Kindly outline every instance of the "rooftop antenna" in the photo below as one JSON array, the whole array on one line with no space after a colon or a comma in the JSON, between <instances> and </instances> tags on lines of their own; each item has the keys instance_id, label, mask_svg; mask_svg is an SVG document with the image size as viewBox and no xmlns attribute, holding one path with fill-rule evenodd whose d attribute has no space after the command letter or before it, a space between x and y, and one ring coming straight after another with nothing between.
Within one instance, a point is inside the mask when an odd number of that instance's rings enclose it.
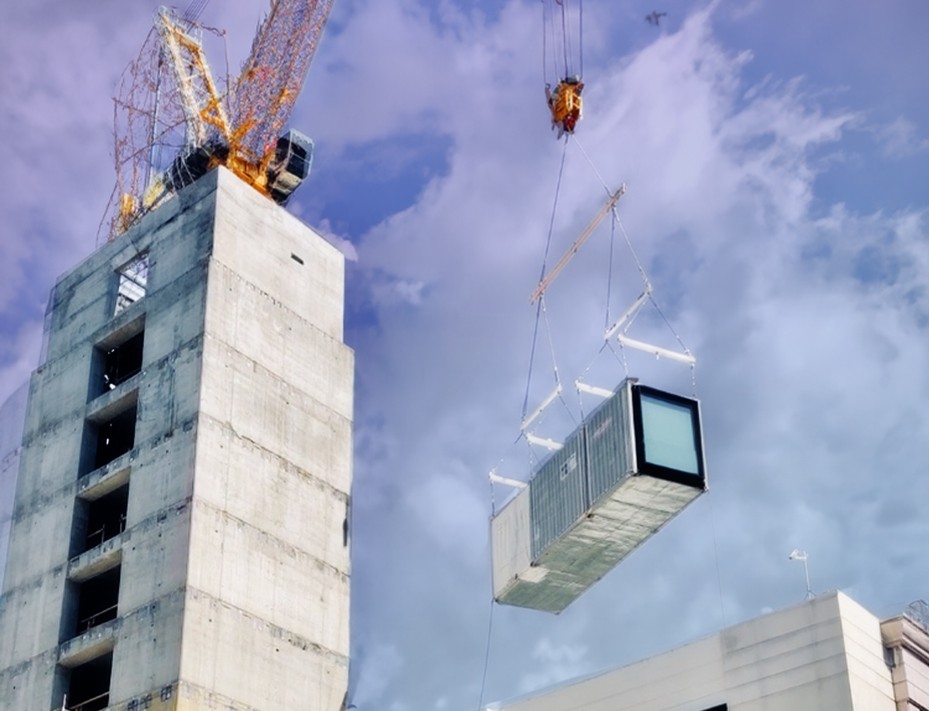
<instances>
[{"instance_id":1,"label":"rooftop antenna","mask_svg":"<svg viewBox=\"0 0 929 711\"><path fill-rule=\"evenodd\" d=\"M806 600L812 600L815 596L811 588L808 567L808 556L806 552L796 548L788 556L788 560L800 561L803 563L806 585Z\"/></svg>"}]
</instances>

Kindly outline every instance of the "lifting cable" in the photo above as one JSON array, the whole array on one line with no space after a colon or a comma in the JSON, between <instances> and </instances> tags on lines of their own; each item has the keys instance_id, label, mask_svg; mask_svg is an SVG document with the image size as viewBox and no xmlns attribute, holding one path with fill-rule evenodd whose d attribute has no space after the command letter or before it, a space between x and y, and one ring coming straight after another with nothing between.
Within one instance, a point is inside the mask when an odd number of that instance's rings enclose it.
<instances>
[{"instance_id":1,"label":"lifting cable","mask_svg":"<svg viewBox=\"0 0 929 711\"><path fill-rule=\"evenodd\" d=\"M492 644L495 601L493 593L493 589L491 589L490 604L488 616L488 624L486 634L486 638L478 704L477 711L482 711L484 702L484 698ZM495 514L494 486L492 481L489 482L491 503L491 520ZM493 561L491 556L490 566L491 588L493 587Z\"/></svg>"},{"instance_id":2,"label":"lifting cable","mask_svg":"<svg viewBox=\"0 0 929 711\"><path fill-rule=\"evenodd\" d=\"M576 27L566 6L567 0L541 0L543 13L542 48L543 80L547 83L557 82L573 74L583 75L583 0L578 0L577 7ZM556 16L555 4L560 8L560 18ZM548 71L553 71L554 77L550 79ZM560 39L557 26L560 19ZM551 55L549 55L549 41L551 45ZM559 60L562 66L559 73Z\"/></svg>"},{"instance_id":3,"label":"lifting cable","mask_svg":"<svg viewBox=\"0 0 929 711\"><path fill-rule=\"evenodd\" d=\"M579 42L578 52L579 56L579 73L582 78L583 76L583 0L579 0L579 28L578 32Z\"/></svg>"},{"instance_id":4,"label":"lifting cable","mask_svg":"<svg viewBox=\"0 0 929 711\"><path fill-rule=\"evenodd\" d=\"M690 355L690 351L672 325L655 299L653 293L652 284L637 254L618 214L614 206L612 212L614 229L618 225L630 254L631 255L645 287L648 298L684 353ZM590 157L578 140L575 134L571 134L571 137L586 160L607 194L611 194L609 187L593 163ZM695 366L691 363L691 372L692 386L695 392ZM628 376L628 369L623 356L623 363Z\"/></svg>"},{"instance_id":5,"label":"lifting cable","mask_svg":"<svg viewBox=\"0 0 929 711\"><path fill-rule=\"evenodd\" d=\"M555 219L567 154L567 141L565 141L556 186L551 213L549 228L540 272L539 283L544 280L547 268L547 261L552 241ZM543 313L546 319L546 328L548 328L547 314L544 307L544 298L539 298L537 308L530 352L526 389L521 414L521 421L525 419L528 409L528 403L538 337L539 325ZM549 328L548 336L552 350L553 363L556 381L558 381L558 374L557 367L554 363L554 349L551 339L551 332Z\"/></svg>"},{"instance_id":6,"label":"lifting cable","mask_svg":"<svg viewBox=\"0 0 929 711\"><path fill-rule=\"evenodd\" d=\"M567 77L569 72L568 55L568 51L569 37L568 33L566 12L564 4L564 0L555 0L561 7L562 42L562 44L564 69L563 76Z\"/></svg>"}]
</instances>

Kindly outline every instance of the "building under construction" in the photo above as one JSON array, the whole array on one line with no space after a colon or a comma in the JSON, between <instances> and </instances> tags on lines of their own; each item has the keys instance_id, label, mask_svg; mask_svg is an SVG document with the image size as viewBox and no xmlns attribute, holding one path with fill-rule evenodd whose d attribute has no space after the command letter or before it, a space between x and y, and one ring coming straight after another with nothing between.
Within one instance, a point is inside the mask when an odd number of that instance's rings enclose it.
<instances>
[{"instance_id":1,"label":"building under construction","mask_svg":"<svg viewBox=\"0 0 929 711\"><path fill-rule=\"evenodd\" d=\"M57 281L52 297L47 357L32 378L6 575L0 609L0 708L135 711L142 709L340 709L346 694L349 644L349 555L346 518L351 477L353 355L343 343L343 255L305 225L221 167L183 190Z\"/></svg>"}]
</instances>

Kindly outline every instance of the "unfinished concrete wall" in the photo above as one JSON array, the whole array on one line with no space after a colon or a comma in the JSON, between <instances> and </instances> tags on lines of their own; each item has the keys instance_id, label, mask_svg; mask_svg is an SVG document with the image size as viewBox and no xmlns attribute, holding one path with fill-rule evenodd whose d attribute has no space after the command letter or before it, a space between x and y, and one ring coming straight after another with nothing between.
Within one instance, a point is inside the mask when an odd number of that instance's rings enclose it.
<instances>
[{"instance_id":1,"label":"unfinished concrete wall","mask_svg":"<svg viewBox=\"0 0 929 711\"><path fill-rule=\"evenodd\" d=\"M343 258L337 250L311 233L298 221L223 172L219 177L222 197L229 196L217 212L206 311L196 476L193 501L189 586L197 592L188 599L181 678L205 698L234 699L250 708L339 709L347 687L349 555L344 533L351 473L352 353L342 342ZM215 655L217 649L248 650L248 654Z\"/></svg>"},{"instance_id":2,"label":"unfinished concrete wall","mask_svg":"<svg viewBox=\"0 0 929 711\"><path fill-rule=\"evenodd\" d=\"M347 685L349 557L343 529L351 477L352 353L342 342L343 257L304 225L221 168L191 186L59 280L53 294L47 359L32 379L17 494L12 515L8 573L0 607L0 708L56 709L74 681L102 659L112 668L104 702L112 709L280 708L339 709ZM107 353L132 337L144 337L139 372L109 381ZM120 270L142 256L149 271L144 297L120 300ZM105 618L94 613L90 590L105 574L119 582ZM106 520L98 541L87 532L102 515ZM125 511L106 511L110 501L124 501Z\"/></svg>"},{"instance_id":3,"label":"unfinished concrete wall","mask_svg":"<svg viewBox=\"0 0 929 711\"><path fill-rule=\"evenodd\" d=\"M25 420L28 389L28 383L24 383L0 405L0 591L2 591L12 522L16 485L18 477L23 432Z\"/></svg>"}]
</instances>

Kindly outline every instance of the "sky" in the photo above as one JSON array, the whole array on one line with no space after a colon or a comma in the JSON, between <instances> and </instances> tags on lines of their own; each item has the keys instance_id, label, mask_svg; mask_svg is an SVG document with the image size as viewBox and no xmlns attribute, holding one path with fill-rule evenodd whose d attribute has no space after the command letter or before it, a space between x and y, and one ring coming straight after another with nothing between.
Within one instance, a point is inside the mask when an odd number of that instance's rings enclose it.
<instances>
[{"instance_id":1,"label":"sky","mask_svg":"<svg viewBox=\"0 0 929 711\"><path fill-rule=\"evenodd\" d=\"M807 551L813 591L840 589L882 617L929 596L929 519L921 509L929 497L929 128L929 6L921 0L824 0L802 6L768 0L584 2L584 118L567 144L551 132L544 97L542 4L538 1L338 0L290 123L316 140L313 173L287 207L338 245L347 256L346 337L356 356L351 703L381 711L467 710L636 660L805 598L803 567L787 558L794 547ZM53 280L91 252L112 185L112 94L149 29L156 2L34 0L0 7L0 139L7 164L0 178L0 404L1 444L0 555L10 510L10 470L23 384L38 362L45 305ZM592 403L580 404L571 384L577 376L611 389L627 376L701 399L710 490L559 616L492 604L487 519L511 492L488 484L489 469L526 480L538 459L517 439L524 401L536 404L553 388L556 372L566 386L566 398L545 412L538 434L563 439ZM646 308L628 335L676 348L676 334L697 359L696 369L603 345L603 330L642 290L636 257L649 277L659 309ZM619 185L626 184L614 230L607 219L548 291L537 346L532 348L536 311L529 303L551 232L549 268ZM232 72L244 57L266 3L209 3L202 22L224 29ZM642 19L655 9L667 12L658 28Z\"/></svg>"}]
</instances>

